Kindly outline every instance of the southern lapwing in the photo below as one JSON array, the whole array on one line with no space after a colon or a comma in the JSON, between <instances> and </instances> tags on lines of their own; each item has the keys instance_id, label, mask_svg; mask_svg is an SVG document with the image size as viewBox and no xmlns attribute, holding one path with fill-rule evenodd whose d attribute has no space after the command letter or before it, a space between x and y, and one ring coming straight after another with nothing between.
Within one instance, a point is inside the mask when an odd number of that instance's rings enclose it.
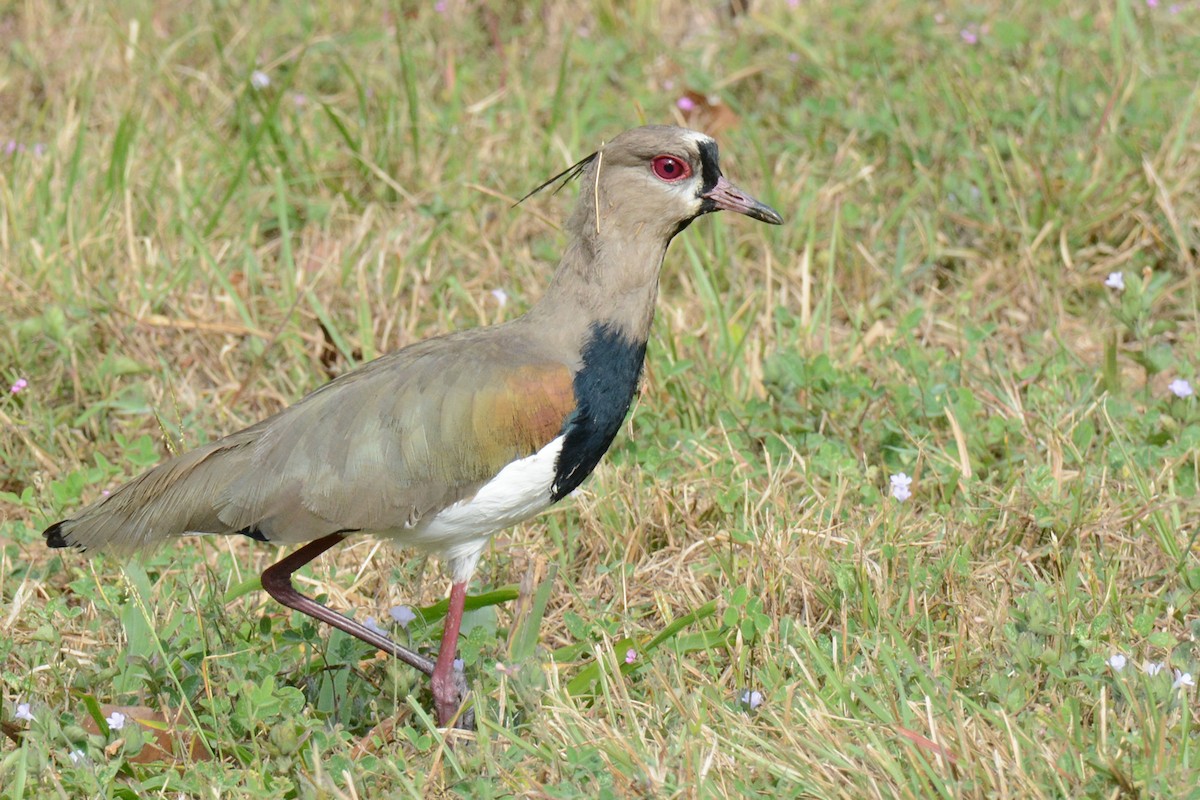
<instances>
[{"instance_id":1,"label":"southern lapwing","mask_svg":"<svg viewBox=\"0 0 1200 800\"><path fill-rule=\"evenodd\" d=\"M457 720L466 682L453 667L467 584L491 536L546 509L576 489L603 457L628 411L638 383L655 306L660 269L670 240L698 216L722 209L775 225L783 221L777 212L740 191L721 174L716 141L705 135L678 127L650 126L627 131L538 189L579 176L581 195L567 224L568 246L543 298L523 316L507 323L435 337L383 356L326 384L294 405L246 429L166 461L44 532L48 546L135 553L187 533L240 534L275 544L306 544L262 573L262 587L282 604L335 626L428 674L440 725ZM297 569L351 535L374 535L435 553L446 562L453 581L442 641L436 662L295 591L290 578Z\"/></svg>"}]
</instances>

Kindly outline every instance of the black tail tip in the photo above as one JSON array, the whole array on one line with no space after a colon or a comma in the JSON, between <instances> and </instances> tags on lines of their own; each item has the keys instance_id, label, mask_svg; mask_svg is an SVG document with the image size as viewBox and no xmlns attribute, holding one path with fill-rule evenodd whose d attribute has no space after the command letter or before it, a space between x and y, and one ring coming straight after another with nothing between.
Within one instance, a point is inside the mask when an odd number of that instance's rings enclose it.
<instances>
[{"instance_id":1,"label":"black tail tip","mask_svg":"<svg viewBox=\"0 0 1200 800\"><path fill-rule=\"evenodd\" d=\"M54 524L45 530L43 534L45 540L48 547L53 548L63 548L72 546L72 542L68 541L62 529L65 522L65 520Z\"/></svg>"}]
</instances>

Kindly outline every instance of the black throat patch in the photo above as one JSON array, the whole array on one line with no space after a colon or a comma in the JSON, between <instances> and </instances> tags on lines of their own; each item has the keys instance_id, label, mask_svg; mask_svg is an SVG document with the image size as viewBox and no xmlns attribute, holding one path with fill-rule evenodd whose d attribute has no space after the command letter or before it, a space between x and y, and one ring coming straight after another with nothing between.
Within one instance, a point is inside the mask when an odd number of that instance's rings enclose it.
<instances>
[{"instance_id":1,"label":"black throat patch","mask_svg":"<svg viewBox=\"0 0 1200 800\"><path fill-rule=\"evenodd\" d=\"M643 368L646 343L630 341L609 326L596 323L590 328L588 340L582 351L583 366L572 380L577 407L563 425L564 442L556 464L556 473L550 497L556 502L578 487L593 470L608 449L628 411Z\"/></svg>"}]
</instances>

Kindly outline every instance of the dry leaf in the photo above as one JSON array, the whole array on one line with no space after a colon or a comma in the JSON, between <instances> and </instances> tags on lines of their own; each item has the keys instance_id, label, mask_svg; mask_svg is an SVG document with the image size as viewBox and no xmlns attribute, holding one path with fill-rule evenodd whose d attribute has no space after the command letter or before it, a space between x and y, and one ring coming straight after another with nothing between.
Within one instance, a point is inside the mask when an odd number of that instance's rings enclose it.
<instances>
[{"instance_id":1,"label":"dry leaf","mask_svg":"<svg viewBox=\"0 0 1200 800\"><path fill-rule=\"evenodd\" d=\"M139 724L145 734L145 745L137 755L129 758L130 762L139 764L177 760L200 761L210 760L211 756L200 740L187 728L179 725L183 712L182 708L176 711L173 720L169 720L162 712L143 706L128 706L104 704L100 706L102 715L107 718L118 712L126 717L126 725ZM90 714L83 714L82 727L90 733L100 734L99 727ZM111 757L124 745L124 738L119 738L105 748L105 754Z\"/></svg>"},{"instance_id":2,"label":"dry leaf","mask_svg":"<svg viewBox=\"0 0 1200 800\"><path fill-rule=\"evenodd\" d=\"M716 138L723 132L737 126L741 119L716 95L705 95L689 89L684 92L676 101L676 108L680 115L685 126L693 129L702 131Z\"/></svg>"}]
</instances>

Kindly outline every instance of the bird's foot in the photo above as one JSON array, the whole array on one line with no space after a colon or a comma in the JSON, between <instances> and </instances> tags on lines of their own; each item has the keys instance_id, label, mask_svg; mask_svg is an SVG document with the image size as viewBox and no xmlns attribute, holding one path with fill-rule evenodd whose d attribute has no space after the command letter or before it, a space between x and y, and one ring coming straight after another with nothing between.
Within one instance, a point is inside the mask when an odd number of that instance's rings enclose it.
<instances>
[{"instance_id":1,"label":"bird's foot","mask_svg":"<svg viewBox=\"0 0 1200 800\"><path fill-rule=\"evenodd\" d=\"M431 680L431 686L439 725L446 728L452 725L457 729L471 731L475 729L474 711L470 708L462 710L463 703L467 698L469 692L463 668L456 663L448 675L434 674Z\"/></svg>"}]
</instances>

